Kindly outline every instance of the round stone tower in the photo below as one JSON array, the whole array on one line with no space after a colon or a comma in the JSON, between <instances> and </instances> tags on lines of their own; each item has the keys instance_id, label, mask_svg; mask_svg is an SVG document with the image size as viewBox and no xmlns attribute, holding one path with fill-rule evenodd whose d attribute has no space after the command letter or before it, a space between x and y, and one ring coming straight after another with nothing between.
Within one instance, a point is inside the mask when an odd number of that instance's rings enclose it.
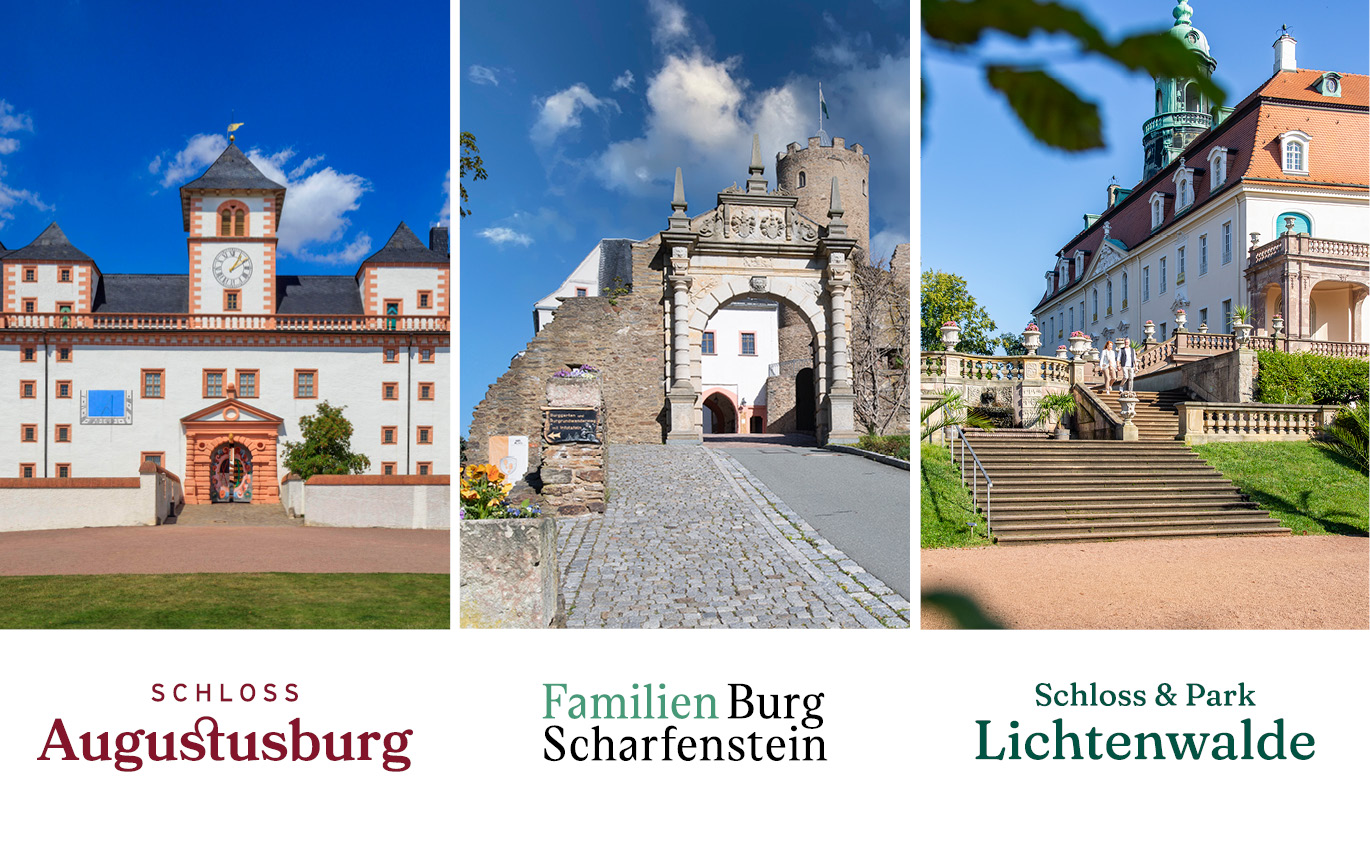
<instances>
[{"instance_id":1,"label":"round stone tower","mask_svg":"<svg viewBox=\"0 0 1370 850\"><path fill-rule=\"evenodd\" d=\"M870 160L859 143L847 148L843 137L833 137L831 146L823 146L819 137L809 137L807 147L801 149L798 143L790 143L785 152L778 154L775 161L778 189L798 198L797 211L822 225L827 225L833 177L837 179L848 232L866 253L870 262L877 262L880 258L869 257L869 182Z\"/></svg>"}]
</instances>

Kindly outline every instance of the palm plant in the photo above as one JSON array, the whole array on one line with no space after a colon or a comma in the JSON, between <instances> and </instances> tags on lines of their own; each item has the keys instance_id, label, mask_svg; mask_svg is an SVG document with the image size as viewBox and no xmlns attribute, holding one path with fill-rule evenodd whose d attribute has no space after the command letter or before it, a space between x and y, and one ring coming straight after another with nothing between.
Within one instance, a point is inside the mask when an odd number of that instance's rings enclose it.
<instances>
[{"instance_id":1,"label":"palm plant","mask_svg":"<svg viewBox=\"0 0 1370 850\"><path fill-rule=\"evenodd\" d=\"M1249 324L1251 316L1251 309L1249 305L1239 305L1234 308L1232 313L1234 322L1244 324Z\"/></svg>"},{"instance_id":2,"label":"palm plant","mask_svg":"<svg viewBox=\"0 0 1370 850\"><path fill-rule=\"evenodd\" d=\"M973 427L988 430L994 430L993 422L983 414L967 405L958 390L947 390L940 395L937 400L923 408L920 414L921 440L928 440L939 429L952 426ZM933 417L940 411L942 416L934 421Z\"/></svg>"},{"instance_id":3,"label":"palm plant","mask_svg":"<svg viewBox=\"0 0 1370 850\"><path fill-rule=\"evenodd\" d=\"M1329 440L1331 449L1340 454L1365 473L1370 466L1370 423L1366 417L1370 409L1365 403L1341 408L1338 412L1332 424L1324 429L1324 434Z\"/></svg>"},{"instance_id":4,"label":"palm plant","mask_svg":"<svg viewBox=\"0 0 1370 850\"><path fill-rule=\"evenodd\" d=\"M1037 411L1038 409L1037 419L1034 424L1054 419L1058 424L1063 422L1066 415L1074 414L1076 407L1075 395L1071 391L1045 394L1038 402Z\"/></svg>"}]
</instances>

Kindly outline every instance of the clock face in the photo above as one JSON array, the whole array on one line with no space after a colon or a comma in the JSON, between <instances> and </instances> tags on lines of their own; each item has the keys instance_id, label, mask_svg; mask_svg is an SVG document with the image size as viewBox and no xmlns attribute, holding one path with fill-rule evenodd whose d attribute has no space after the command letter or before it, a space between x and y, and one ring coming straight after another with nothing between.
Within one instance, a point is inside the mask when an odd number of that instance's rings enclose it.
<instances>
[{"instance_id":1,"label":"clock face","mask_svg":"<svg viewBox=\"0 0 1370 850\"><path fill-rule=\"evenodd\" d=\"M217 281L225 288L238 288L243 286L250 280L253 269L251 258L242 249L235 247L229 247L220 252L214 259L212 267L213 273Z\"/></svg>"}]
</instances>

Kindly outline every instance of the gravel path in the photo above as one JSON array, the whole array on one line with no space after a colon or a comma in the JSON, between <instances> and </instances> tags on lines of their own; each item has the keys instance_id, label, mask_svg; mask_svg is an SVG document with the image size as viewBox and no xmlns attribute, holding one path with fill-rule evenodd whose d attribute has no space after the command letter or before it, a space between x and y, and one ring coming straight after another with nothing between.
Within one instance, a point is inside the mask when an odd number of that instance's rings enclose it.
<instances>
[{"instance_id":1,"label":"gravel path","mask_svg":"<svg viewBox=\"0 0 1370 850\"><path fill-rule=\"evenodd\" d=\"M921 550L921 590L954 590L974 597L990 615L1010 628L1071 629L1366 629L1370 622L1370 543L1366 538L1335 536L1277 536L1236 539L1208 538L1012 546L962 550ZM922 628L947 628L949 624L939 611L923 611Z\"/></svg>"},{"instance_id":2,"label":"gravel path","mask_svg":"<svg viewBox=\"0 0 1370 850\"><path fill-rule=\"evenodd\" d=\"M0 576L22 575L289 572L352 573L450 573L449 531L294 527L163 527L120 527L0 533Z\"/></svg>"}]
</instances>

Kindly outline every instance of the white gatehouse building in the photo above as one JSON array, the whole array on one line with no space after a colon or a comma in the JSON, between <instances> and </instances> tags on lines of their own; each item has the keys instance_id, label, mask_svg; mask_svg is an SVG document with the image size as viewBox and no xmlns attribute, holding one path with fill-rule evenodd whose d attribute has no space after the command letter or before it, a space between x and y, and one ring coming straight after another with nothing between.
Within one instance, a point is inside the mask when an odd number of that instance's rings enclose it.
<instances>
[{"instance_id":1,"label":"white gatehouse building","mask_svg":"<svg viewBox=\"0 0 1370 850\"><path fill-rule=\"evenodd\" d=\"M278 223L288 214L286 188L266 178L232 142L202 176L180 188L182 224L187 237L188 269L176 274L107 273L54 223L23 248L0 248L0 377L10 400L0 406L0 479L131 477L149 461L183 478L185 502L238 501L279 502L284 442L300 439L299 420L323 402L342 407L353 428L351 448L369 457L371 475L449 475L449 330L450 278L447 227L433 227L426 245L404 224L351 275L287 275L278 270Z\"/></svg>"}]
</instances>

